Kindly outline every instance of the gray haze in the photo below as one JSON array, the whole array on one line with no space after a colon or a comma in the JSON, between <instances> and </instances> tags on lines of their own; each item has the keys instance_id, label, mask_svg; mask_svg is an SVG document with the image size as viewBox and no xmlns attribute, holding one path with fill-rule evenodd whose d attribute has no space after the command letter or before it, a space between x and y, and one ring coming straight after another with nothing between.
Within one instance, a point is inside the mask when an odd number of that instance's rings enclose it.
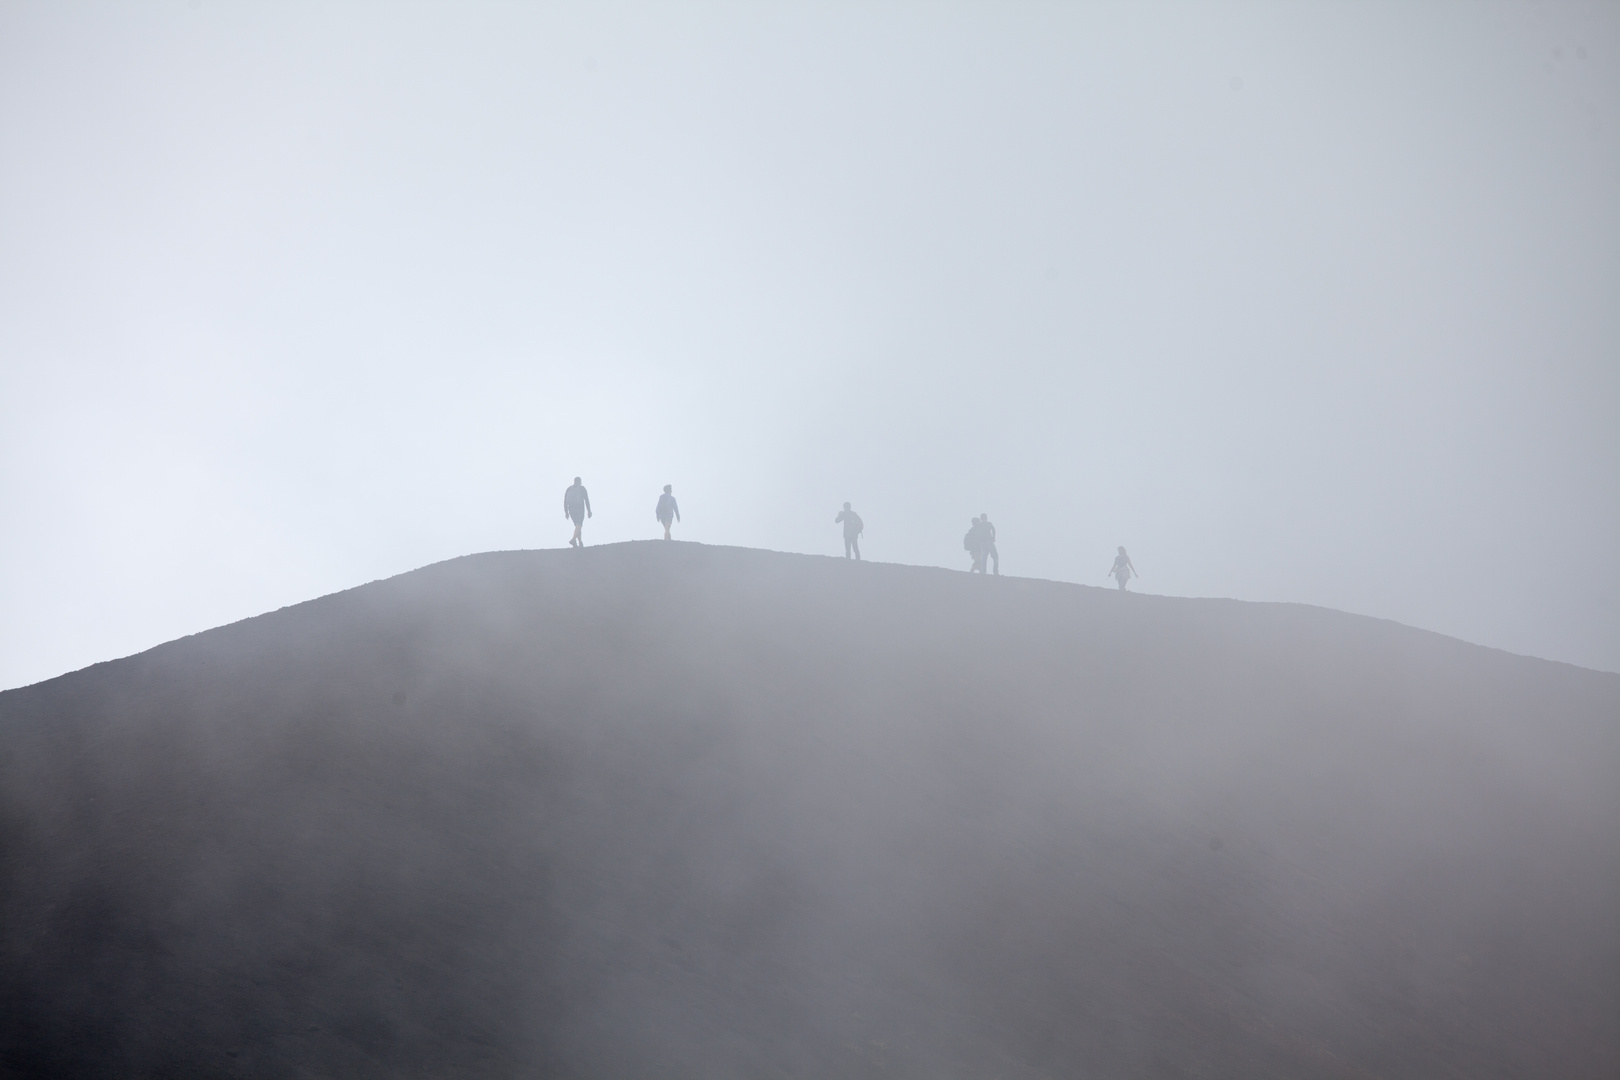
<instances>
[{"instance_id":1,"label":"gray haze","mask_svg":"<svg viewBox=\"0 0 1620 1080\"><path fill-rule=\"evenodd\" d=\"M1437 1077L1609 1080L1620 1074L1620 676L1514 656L1376 620L1300 606L1125 595L1098 588L649 539L588 549L475 554L312 601L0 695L0 1074L35 1078L322 1077L902 1078L1241 1077L1245 1080L1432 1080Z\"/></svg>"},{"instance_id":2,"label":"gray haze","mask_svg":"<svg viewBox=\"0 0 1620 1080\"><path fill-rule=\"evenodd\" d=\"M1005 573L1103 584L1116 544L1128 546L1146 592L1305 602L1380 616L1512 650L1620 671L1620 7L1612 4L1102 5L227 5L4 4L0 20L0 686L16 686L207 627L467 551L563 545L562 489L583 474L595 507L588 543L657 536L656 494L672 482L689 540L834 554L844 499L863 515L868 558L967 568L959 540L974 513L996 521Z\"/></svg>"}]
</instances>

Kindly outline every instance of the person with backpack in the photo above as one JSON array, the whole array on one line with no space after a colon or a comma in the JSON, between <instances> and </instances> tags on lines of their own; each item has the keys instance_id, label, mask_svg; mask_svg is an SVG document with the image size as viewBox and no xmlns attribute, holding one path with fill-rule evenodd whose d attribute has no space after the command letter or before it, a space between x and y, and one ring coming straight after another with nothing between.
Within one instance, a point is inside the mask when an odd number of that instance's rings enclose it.
<instances>
[{"instance_id":1,"label":"person with backpack","mask_svg":"<svg viewBox=\"0 0 1620 1080\"><path fill-rule=\"evenodd\" d=\"M859 515L853 511L849 502L845 502L842 510L835 518L835 524L842 523L846 559L852 557L859 562L861 557L857 542L863 531L864 525Z\"/></svg>"},{"instance_id":2,"label":"person with backpack","mask_svg":"<svg viewBox=\"0 0 1620 1080\"><path fill-rule=\"evenodd\" d=\"M666 484L656 506L655 515L657 519L664 527L664 540L672 540L671 527L672 521L680 521L680 516L677 502L672 493L672 485Z\"/></svg>"},{"instance_id":3,"label":"person with backpack","mask_svg":"<svg viewBox=\"0 0 1620 1080\"><path fill-rule=\"evenodd\" d=\"M1117 578L1117 586L1120 591L1125 591L1128 579L1133 576L1137 576L1134 566L1124 547L1119 545L1117 556L1108 575Z\"/></svg>"},{"instance_id":4,"label":"person with backpack","mask_svg":"<svg viewBox=\"0 0 1620 1080\"><path fill-rule=\"evenodd\" d=\"M565 491L564 506L565 517L574 523L574 533L569 542L571 547L583 548L582 525L587 517L593 516L587 490L583 485L580 477L576 476L572 485Z\"/></svg>"},{"instance_id":5,"label":"person with backpack","mask_svg":"<svg viewBox=\"0 0 1620 1080\"><path fill-rule=\"evenodd\" d=\"M993 561L995 575L999 577L999 553L995 545L996 534L994 525L989 522L987 513L972 519L968 533L964 536L964 547L972 556L972 565L969 573L987 574L987 562Z\"/></svg>"}]
</instances>

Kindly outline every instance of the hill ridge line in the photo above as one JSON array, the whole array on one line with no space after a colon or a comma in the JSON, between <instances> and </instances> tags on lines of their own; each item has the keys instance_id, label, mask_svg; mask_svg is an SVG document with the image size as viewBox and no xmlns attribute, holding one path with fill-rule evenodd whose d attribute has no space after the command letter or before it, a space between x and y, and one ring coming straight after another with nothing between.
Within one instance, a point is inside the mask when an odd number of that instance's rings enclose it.
<instances>
[{"instance_id":1,"label":"hill ridge line","mask_svg":"<svg viewBox=\"0 0 1620 1080\"><path fill-rule=\"evenodd\" d=\"M747 557L776 557L822 564L847 563L853 572L903 572L977 581L986 589L1033 587L1077 590L1091 598L1118 596L1120 589L1056 579L1010 575L978 578L948 567L877 560L848 560L842 556L690 541L628 540L593 545L580 550L566 547L500 549L463 553L175 637L122 656L112 657L22 686L0 689L1 696L52 684L61 679L143 657L155 651L282 614L296 611L416 576L506 558L546 558L590 560L603 553L697 550L712 553L737 553ZM1553 659L1518 653L1392 619L1299 601L1257 600L1219 596L1185 596L1133 591L1126 594L1135 602L1176 606L1228 605L1247 612L1292 611L1386 627L1400 633L1420 635L1517 661L1526 661L1619 680L1620 674Z\"/></svg>"}]
</instances>

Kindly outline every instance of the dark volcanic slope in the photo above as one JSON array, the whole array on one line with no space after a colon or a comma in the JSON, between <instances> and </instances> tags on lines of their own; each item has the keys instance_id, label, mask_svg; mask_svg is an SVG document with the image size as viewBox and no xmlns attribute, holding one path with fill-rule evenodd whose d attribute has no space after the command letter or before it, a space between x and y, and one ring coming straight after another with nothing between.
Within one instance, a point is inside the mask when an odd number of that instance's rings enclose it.
<instances>
[{"instance_id":1,"label":"dark volcanic slope","mask_svg":"<svg viewBox=\"0 0 1620 1080\"><path fill-rule=\"evenodd\" d=\"M11 1076L1060 1077L1620 1077L1620 678L1494 652L1400 626L1308 608L1118 595L1101 589L665 542L467 557L206 633L0 697L0 1070Z\"/></svg>"}]
</instances>

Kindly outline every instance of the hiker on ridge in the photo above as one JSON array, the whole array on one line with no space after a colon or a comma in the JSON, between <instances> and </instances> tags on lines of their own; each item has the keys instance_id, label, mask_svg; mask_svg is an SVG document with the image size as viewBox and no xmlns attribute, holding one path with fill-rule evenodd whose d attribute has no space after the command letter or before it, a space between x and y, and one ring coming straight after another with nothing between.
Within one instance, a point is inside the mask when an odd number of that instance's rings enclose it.
<instances>
[{"instance_id":1,"label":"hiker on ridge","mask_svg":"<svg viewBox=\"0 0 1620 1080\"><path fill-rule=\"evenodd\" d=\"M985 571L985 562L987 557L993 566L993 574L999 577L999 554L996 544L996 528L988 519L988 513L983 513L978 520L980 522L983 551L979 558L979 571L982 575Z\"/></svg>"},{"instance_id":2,"label":"hiker on ridge","mask_svg":"<svg viewBox=\"0 0 1620 1080\"><path fill-rule=\"evenodd\" d=\"M995 575L999 576L999 553L995 544L996 532L986 513L972 519L969 531L964 538L964 547L972 556L972 565L969 573L987 574L987 560L993 560Z\"/></svg>"},{"instance_id":3,"label":"hiker on ridge","mask_svg":"<svg viewBox=\"0 0 1620 1080\"><path fill-rule=\"evenodd\" d=\"M860 561L861 557L858 545L858 540L863 531L864 526L862 520L857 513L853 511L849 502L845 502L842 510L835 518L835 524L842 523L846 558L850 558L852 551L854 560Z\"/></svg>"},{"instance_id":4,"label":"hiker on ridge","mask_svg":"<svg viewBox=\"0 0 1620 1080\"><path fill-rule=\"evenodd\" d=\"M564 497L564 515L574 523L574 533L569 542L570 546L583 548L582 529L584 520L588 517L593 516L587 490L583 485L580 477L576 476L572 485L566 491Z\"/></svg>"},{"instance_id":5,"label":"hiker on ridge","mask_svg":"<svg viewBox=\"0 0 1620 1080\"><path fill-rule=\"evenodd\" d=\"M1120 591L1125 591L1128 579L1133 576L1138 576L1124 546L1119 546L1117 556L1108 575L1117 578L1117 586Z\"/></svg>"},{"instance_id":6,"label":"hiker on ridge","mask_svg":"<svg viewBox=\"0 0 1620 1080\"><path fill-rule=\"evenodd\" d=\"M671 540L671 527L672 521L680 521L680 516L677 502L672 493L672 485L666 484L656 506L655 515L657 519L664 527L664 540Z\"/></svg>"}]
</instances>

